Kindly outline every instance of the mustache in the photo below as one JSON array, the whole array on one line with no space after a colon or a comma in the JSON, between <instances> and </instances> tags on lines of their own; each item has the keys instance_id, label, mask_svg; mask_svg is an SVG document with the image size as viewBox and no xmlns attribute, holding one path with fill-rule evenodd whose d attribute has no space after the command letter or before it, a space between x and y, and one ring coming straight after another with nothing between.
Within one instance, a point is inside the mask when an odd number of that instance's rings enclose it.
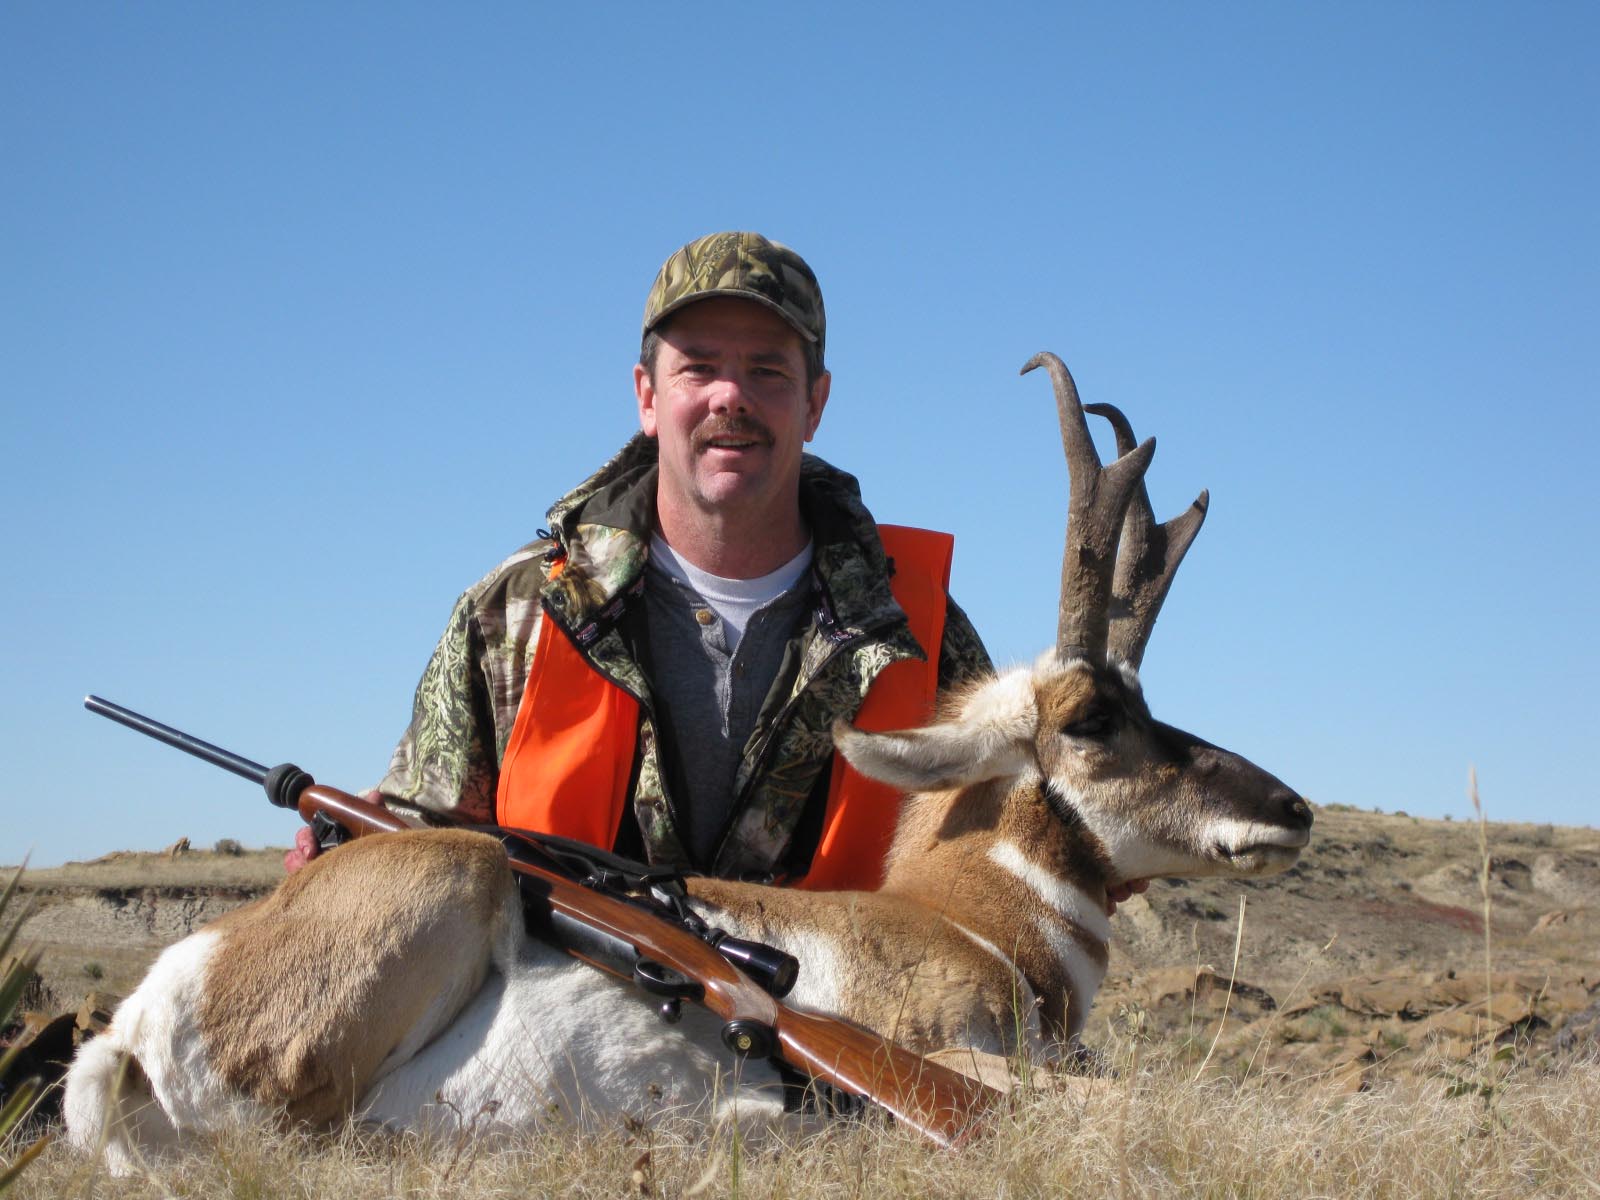
<instances>
[{"instance_id":1,"label":"mustache","mask_svg":"<svg viewBox=\"0 0 1600 1200\"><path fill-rule=\"evenodd\" d=\"M697 451L706 449L714 439L729 438L755 442L768 446L773 445L773 435L766 425L752 416L724 415L710 419L696 430L693 439L693 448Z\"/></svg>"}]
</instances>

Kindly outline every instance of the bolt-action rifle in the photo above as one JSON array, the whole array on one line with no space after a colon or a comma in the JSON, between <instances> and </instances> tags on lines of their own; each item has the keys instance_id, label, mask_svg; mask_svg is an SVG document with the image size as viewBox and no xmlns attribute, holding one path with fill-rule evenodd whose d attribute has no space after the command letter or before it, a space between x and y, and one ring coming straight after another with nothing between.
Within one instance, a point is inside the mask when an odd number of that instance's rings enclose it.
<instances>
[{"instance_id":1,"label":"bolt-action rifle","mask_svg":"<svg viewBox=\"0 0 1600 1200\"><path fill-rule=\"evenodd\" d=\"M723 1021L722 1040L737 1057L765 1057L837 1094L833 1102L860 1097L944 1146L961 1143L1003 1093L908 1051L847 1020L794 1010L780 1000L793 984L797 965L787 954L708 930L687 912L584 885L535 840L497 828L521 894L529 932L589 964L635 984L658 1000L663 1019L676 1020L682 1000L701 1003ZM412 828L382 806L321 784L292 763L269 768L103 699L89 695L84 707L263 786L273 804L294 810L316 830L355 837Z\"/></svg>"}]
</instances>

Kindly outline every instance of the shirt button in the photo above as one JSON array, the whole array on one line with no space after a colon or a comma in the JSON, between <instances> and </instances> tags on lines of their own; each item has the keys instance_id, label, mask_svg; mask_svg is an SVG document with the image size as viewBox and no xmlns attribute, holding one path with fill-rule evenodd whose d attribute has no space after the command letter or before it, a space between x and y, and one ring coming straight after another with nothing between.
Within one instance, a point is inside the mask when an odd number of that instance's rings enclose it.
<instances>
[{"instance_id":1,"label":"shirt button","mask_svg":"<svg viewBox=\"0 0 1600 1200\"><path fill-rule=\"evenodd\" d=\"M697 621L703 626L709 626L716 619L714 614L711 610L704 608L696 609L695 616Z\"/></svg>"}]
</instances>

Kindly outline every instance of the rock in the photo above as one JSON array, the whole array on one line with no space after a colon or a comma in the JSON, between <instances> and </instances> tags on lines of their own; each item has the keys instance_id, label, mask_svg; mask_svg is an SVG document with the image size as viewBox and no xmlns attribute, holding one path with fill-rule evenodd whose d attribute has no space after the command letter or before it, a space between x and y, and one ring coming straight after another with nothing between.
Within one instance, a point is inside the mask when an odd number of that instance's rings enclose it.
<instances>
[{"instance_id":1,"label":"rock","mask_svg":"<svg viewBox=\"0 0 1600 1200\"><path fill-rule=\"evenodd\" d=\"M1368 1090L1372 1087L1370 1067L1361 1062L1353 1062L1334 1070L1326 1087L1334 1095L1354 1095Z\"/></svg>"},{"instance_id":2,"label":"rock","mask_svg":"<svg viewBox=\"0 0 1600 1200\"><path fill-rule=\"evenodd\" d=\"M9 977L12 972L20 967L26 975L14 1011L21 1010L24 1014L29 1010L48 1011L54 1007L54 997L34 964L23 955L9 954L0 963L0 978Z\"/></svg>"},{"instance_id":3,"label":"rock","mask_svg":"<svg viewBox=\"0 0 1600 1200\"><path fill-rule=\"evenodd\" d=\"M1572 986L1583 978L1572 970L1552 971L1541 972L1529 971L1519 972L1495 971L1488 977L1487 986L1494 999L1496 1012L1537 1001L1546 1008L1553 1001L1560 1005L1565 998L1564 1008L1571 1009ZM1460 973L1453 972L1430 984L1426 990L1426 998L1433 1009L1462 1005L1481 1004L1485 997L1485 976L1479 972L1467 971Z\"/></svg>"},{"instance_id":4,"label":"rock","mask_svg":"<svg viewBox=\"0 0 1600 1200\"><path fill-rule=\"evenodd\" d=\"M1547 1015L1557 1016L1579 1012L1588 1006L1590 995L1588 987L1582 979L1572 979L1553 983L1536 997L1536 1006Z\"/></svg>"},{"instance_id":5,"label":"rock","mask_svg":"<svg viewBox=\"0 0 1600 1200\"><path fill-rule=\"evenodd\" d=\"M1433 1009L1425 1000L1426 979L1412 975L1396 975L1352 979L1344 984L1338 995L1338 1003L1353 1013L1379 1017L1393 1015L1420 1017Z\"/></svg>"},{"instance_id":6,"label":"rock","mask_svg":"<svg viewBox=\"0 0 1600 1200\"><path fill-rule=\"evenodd\" d=\"M1500 1031L1501 1026L1489 1027L1482 1012L1472 1012L1465 1009L1453 1009L1435 1014L1422 1022L1419 1032L1422 1036L1435 1035L1447 1037L1453 1041L1462 1041L1469 1046L1486 1040Z\"/></svg>"},{"instance_id":7,"label":"rock","mask_svg":"<svg viewBox=\"0 0 1600 1200\"><path fill-rule=\"evenodd\" d=\"M1299 998L1286 1005L1280 1010L1280 1014L1285 1017L1299 1016L1321 1007L1340 1003L1341 986L1334 984L1326 984L1309 989Z\"/></svg>"},{"instance_id":8,"label":"rock","mask_svg":"<svg viewBox=\"0 0 1600 1200\"><path fill-rule=\"evenodd\" d=\"M1203 969L1195 977L1195 990L1198 997L1204 998L1213 994L1225 995L1231 991L1231 1004L1237 1006L1242 1002L1255 1006L1258 1010L1269 1012L1277 1009L1276 1001L1266 989L1237 978L1229 979L1209 970Z\"/></svg>"},{"instance_id":9,"label":"rock","mask_svg":"<svg viewBox=\"0 0 1600 1200\"><path fill-rule=\"evenodd\" d=\"M74 1041L80 1045L89 1038L103 1031L109 1025L112 1015L122 998L91 991L85 997L75 1015Z\"/></svg>"},{"instance_id":10,"label":"rock","mask_svg":"<svg viewBox=\"0 0 1600 1200\"><path fill-rule=\"evenodd\" d=\"M1211 901L1194 897L1186 897L1177 905L1177 912L1182 915L1194 919L1213 921L1227 920L1229 914Z\"/></svg>"},{"instance_id":11,"label":"rock","mask_svg":"<svg viewBox=\"0 0 1600 1200\"><path fill-rule=\"evenodd\" d=\"M1135 991L1146 1007L1155 1007L1169 1000L1186 1000L1193 997L1195 974L1192 968L1176 967L1158 969L1147 973L1135 983Z\"/></svg>"},{"instance_id":12,"label":"rock","mask_svg":"<svg viewBox=\"0 0 1600 1200\"><path fill-rule=\"evenodd\" d=\"M1143 895L1135 894L1126 901L1120 903L1113 918L1119 944L1126 938L1125 930L1131 930L1133 939L1149 939L1159 937L1166 929L1161 916Z\"/></svg>"},{"instance_id":13,"label":"rock","mask_svg":"<svg viewBox=\"0 0 1600 1200\"><path fill-rule=\"evenodd\" d=\"M1587 1007L1570 1017L1560 1030L1554 1040L1552 1050L1556 1056L1583 1062L1600 1061L1600 995Z\"/></svg>"},{"instance_id":14,"label":"rock","mask_svg":"<svg viewBox=\"0 0 1600 1200\"><path fill-rule=\"evenodd\" d=\"M1147 1007L1156 1007L1168 1001L1203 1003L1208 1009L1220 1009L1225 1000L1230 1008L1251 1008L1257 1013L1276 1010L1276 1001L1266 989L1240 979L1230 980L1208 967L1190 968L1166 968L1151 972L1138 981L1135 988Z\"/></svg>"},{"instance_id":15,"label":"rock","mask_svg":"<svg viewBox=\"0 0 1600 1200\"><path fill-rule=\"evenodd\" d=\"M1354 1064L1368 1064L1374 1061L1373 1047L1365 1037L1346 1037L1336 1044L1329 1058L1330 1065L1336 1067L1344 1067Z\"/></svg>"},{"instance_id":16,"label":"rock","mask_svg":"<svg viewBox=\"0 0 1600 1200\"><path fill-rule=\"evenodd\" d=\"M1493 1023L1505 1027L1525 1024L1535 1017L1530 994L1522 992L1514 993L1496 993L1476 1007Z\"/></svg>"},{"instance_id":17,"label":"rock","mask_svg":"<svg viewBox=\"0 0 1600 1200\"><path fill-rule=\"evenodd\" d=\"M1529 890L1532 885L1532 873L1527 864L1510 857L1492 856L1490 864L1491 883L1497 883L1510 891L1518 892Z\"/></svg>"},{"instance_id":18,"label":"rock","mask_svg":"<svg viewBox=\"0 0 1600 1200\"><path fill-rule=\"evenodd\" d=\"M1457 1007L1438 1012L1423 1022L1419 1031L1424 1035L1435 1035L1476 1046L1498 1041L1523 1029L1531 1022L1544 1023L1534 1013L1530 996L1517 992L1504 992Z\"/></svg>"},{"instance_id":19,"label":"rock","mask_svg":"<svg viewBox=\"0 0 1600 1200\"><path fill-rule=\"evenodd\" d=\"M1588 904L1600 890L1600 858L1584 853L1548 854L1537 855L1532 865L1531 880L1533 887L1563 905Z\"/></svg>"}]
</instances>

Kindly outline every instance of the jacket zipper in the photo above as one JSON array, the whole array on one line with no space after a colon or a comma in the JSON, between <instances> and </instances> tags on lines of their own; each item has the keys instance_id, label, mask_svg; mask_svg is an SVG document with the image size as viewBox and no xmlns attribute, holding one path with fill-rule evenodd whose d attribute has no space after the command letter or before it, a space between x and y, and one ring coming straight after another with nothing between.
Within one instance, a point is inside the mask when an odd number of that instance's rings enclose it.
<instances>
[{"instance_id":1,"label":"jacket zipper","mask_svg":"<svg viewBox=\"0 0 1600 1200\"><path fill-rule=\"evenodd\" d=\"M716 843L711 859L711 866L713 870L742 814L753 796L756 785L767 765L766 761L776 739L776 732L786 721L806 689L802 687L796 689L772 720L758 746L754 767L745 786L736 797L728 819ZM811 677L814 681L838 655L848 649L853 649L881 631L892 627L896 622L891 619L878 622L850 637L835 642L830 650L814 669Z\"/></svg>"}]
</instances>

